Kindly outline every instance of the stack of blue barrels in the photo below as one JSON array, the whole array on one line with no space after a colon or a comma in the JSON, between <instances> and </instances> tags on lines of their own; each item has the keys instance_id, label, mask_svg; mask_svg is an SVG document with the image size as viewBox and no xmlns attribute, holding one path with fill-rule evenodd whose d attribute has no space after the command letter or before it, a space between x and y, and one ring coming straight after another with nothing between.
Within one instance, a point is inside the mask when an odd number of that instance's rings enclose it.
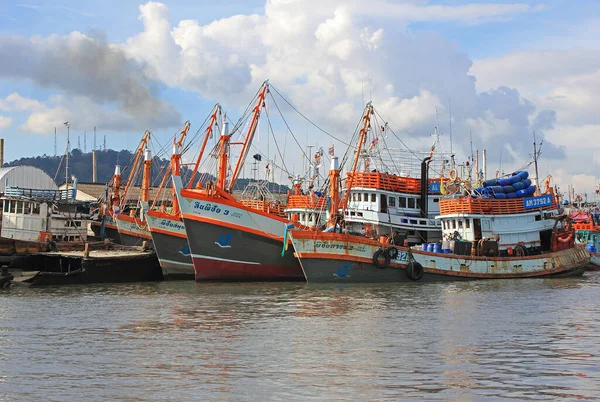
<instances>
[{"instance_id":1,"label":"stack of blue barrels","mask_svg":"<svg viewBox=\"0 0 600 402\"><path fill-rule=\"evenodd\" d=\"M482 187L475 188L476 192L487 198L504 199L522 198L531 196L535 193L536 188L528 177L529 175L527 171L519 171L514 173L508 178L489 179L484 182Z\"/></svg>"}]
</instances>

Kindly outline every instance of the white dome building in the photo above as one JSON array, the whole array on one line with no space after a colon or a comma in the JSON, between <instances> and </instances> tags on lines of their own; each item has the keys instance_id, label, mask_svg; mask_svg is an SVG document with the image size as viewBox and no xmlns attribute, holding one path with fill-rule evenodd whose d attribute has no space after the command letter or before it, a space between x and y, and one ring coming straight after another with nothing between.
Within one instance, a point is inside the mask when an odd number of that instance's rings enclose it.
<instances>
[{"instance_id":1,"label":"white dome building","mask_svg":"<svg viewBox=\"0 0 600 402\"><path fill-rule=\"evenodd\" d=\"M0 168L0 193L4 193L6 187L15 187L28 189L49 190L58 190L58 187L52 178L45 172L41 169L31 166L16 166L14 167L10 167Z\"/></svg>"}]
</instances>

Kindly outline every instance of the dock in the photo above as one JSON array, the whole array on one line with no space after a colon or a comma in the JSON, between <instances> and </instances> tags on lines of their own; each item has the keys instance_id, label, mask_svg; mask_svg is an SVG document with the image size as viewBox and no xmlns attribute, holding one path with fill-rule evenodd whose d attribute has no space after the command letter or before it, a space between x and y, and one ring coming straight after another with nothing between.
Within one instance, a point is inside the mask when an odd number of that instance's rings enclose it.
<instances>
[{"instance_id":1,"label":"dock","mask_svg":"<svg viewBox=\"0 0 600 402\"><path fill-rule=\"evenodd\" d=\"M57 251L37 253L31 256L31 265L26 269L14 269L10 272L14 277L13 282L33 286L81 284L134 282L163 280L162 272L156 254L153 250L146 250L141 247L127 247L112 244L106 249L75 251Z\"/></svg>"}]
</instances>

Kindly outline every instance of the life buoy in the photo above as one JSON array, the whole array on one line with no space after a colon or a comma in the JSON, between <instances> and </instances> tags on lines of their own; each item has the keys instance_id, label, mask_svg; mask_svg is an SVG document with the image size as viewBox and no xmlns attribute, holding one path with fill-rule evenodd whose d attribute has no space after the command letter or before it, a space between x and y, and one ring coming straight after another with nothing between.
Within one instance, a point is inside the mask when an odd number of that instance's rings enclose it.
<instances>
[{"instance_id":1,"label":"life buoy","mask_svg":"<svg viewBox=\"0 0 600 402\"><path fill-rule=\"evenodd\" d=\"M410 280L415 281L419 280L423 277L424 273L424 269L422 265L420 263L412 261L407 264L405 271L407 276Z\"/></svg>"},{"instance_id":2,"label":"life buoy","mask_svg":"<svg viewBox=\"0 0 600 402\"><path fill-rule=\"evenodd\" d=\"M381 249L379 249L374 253L373 258L373 262L375 266L381 269L385 268L389 265L391 260L389 255L385 250ZM380 260L383 259L383 261Z\"/></svg>"},{"instance_id":3,"label":"life buoy","mask_svg":"<svg viewBox=\"0 0 600 402\"><path fill-rule=\"evenodd\" d=\"M386 251L391 260L395 260L398 255L398 251L395 247L391 247L386 250Z\"/></svg>"},{"instance_id":4,"label":"life buoy","mask_svg":"<svg viewBox=\"0 0 600 402\"><path fill-rule=\"evenodd\" d=\"M449 177L451 181L455 181L458 177L458 174L456 169L454 168L452 169L451 169L449 173Z\"/></svg>"}]
</instances>

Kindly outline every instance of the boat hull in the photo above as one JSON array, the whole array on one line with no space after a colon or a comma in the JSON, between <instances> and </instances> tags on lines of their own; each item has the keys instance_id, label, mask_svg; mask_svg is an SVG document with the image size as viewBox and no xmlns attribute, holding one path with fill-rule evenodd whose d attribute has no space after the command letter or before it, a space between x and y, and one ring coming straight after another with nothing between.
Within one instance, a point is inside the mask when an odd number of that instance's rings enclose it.
<instances>
[{"instance_id":1,"label":"boat hull","mask_svg":"<svg viewBox=\"0 0 600 402\"><path fill-rule=\"evenodd\" d=\"M98 221L92 221L90 224L91 229L93 232L95 237L101 239L110 239L113 243L120 244L120 238L118 230L116 224L107 218L104 229L104 237L101 236L101 232L102 222Z\"/></svg>"},{"instance_id":2,"label":"boat hull","mask_svg":"<svg viewBox=\"0 0 600 402\"><path fill-rule=\"evenodd\" d=\"M116 220L120 241L122 245L131 246L142 246L145 240L147 247L153 247L152 237L144 222L142 222L135 218L125 215L118 215Z\"/></svg>"},{"instance_id":3,"label":"boat hull","mask_svg":"<svg viewBox=\"0 0 600 402\"><path fill-rule=\"evenodd\" d=\"M493 258L462 256L416 251L399 247L398 257L390 262L385 268L378 268L373 262L373 255L383 245L375 241L354 236L338 235L327 236L323 234L316 236L293 231L291 235L296 255L299 259L308 282L353 283L370 283L413 282L406 270L409 261L418 262L424 268L422 277L416 280L425 282L470 280L479 279L501 279L582 275L590 257L582 248L573 248L542 255L518 258Z\"/></svg>"},{"instance_id":4,"label":"boat hull","mask_svg":"<svg viewBox=\"0 0 600 402\"><path fill-rule=\"evenodd\" d=\"M159 261L165 279L195 279L195 273L183 221L176 219L165 214L157 214L156 217L152 211L147 214L147 220L150 230L153 242Z\"/></svg>"},{"instance_id":5,"label":"boat hull","mask_svg":"<svg viewBox=\"0 0 600 402\"><path fill-rule=\"evenodd\" d=\"M222 195L214 196L192 190L183 189L180 176L173 176L173 183L177 196L188 239L197 281L305 281L299 262L290 252L282 254L284 232L289 222L284 219L262 211L254 210L239 203L229 195L217 189Z\"/></svg>"},{"instance_id":6,"label":"boat hull","mask_svg":"<svg viewBox=\"0 0 600 402\"><path fill-rule=\"evenodd\" d=\"M590 265L588 266L588 270L600 270L600 254L598 254L594 252L589 252L590 254Z\"/></svg>"},{"instance_id":7,"label":"boat hull","mask_svg":"<svg viewBox=\"0 0 600 402\"><path fill-rule=\"evenodd\" d=\"M291 250L281 256L283 244L281 240L273 239L263 236L210 223L206 223L184 218L185 225L191 249L196 281L304 281L304 275L297 260Z\"/></svg>"}]
</instances>

